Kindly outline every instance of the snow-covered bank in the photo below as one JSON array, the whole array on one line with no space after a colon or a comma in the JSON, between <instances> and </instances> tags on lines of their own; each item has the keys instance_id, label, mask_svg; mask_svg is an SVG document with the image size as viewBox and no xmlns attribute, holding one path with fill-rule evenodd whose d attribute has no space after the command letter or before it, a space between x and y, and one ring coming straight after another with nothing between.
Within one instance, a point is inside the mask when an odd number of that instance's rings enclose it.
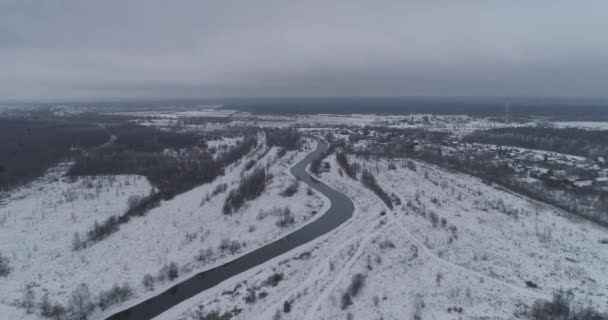
<instances>
[{"instance_id":1,"label":"snow-covered bank","mask_svg":"<svg viewBox=\"0 0 608 320\"><path fill-rule=\"evenodd\" d=\"M136 194L147 194L151 188L145 178L131 176L99 177L89 179L95 181L115 180L120 182L105 189L92 189L93 195L81 195L83 200L69 208L82 214L77 216L77 223L73 223L71 212L62 207L46 204L52 199L59 199L64 190L89 190L82 186L88 178L79 179L75 184L63 178L57 181L58 186L51 189L45 181L32 185L33 190L56 190L38 202L33 192L19 200L12 200L0 209L0 217L8 215L2 232L0 246L0 251L10 258L14 271L2 281L11 284L0 295L0 308L15 319L40 318L39 314L26 315L20 305L27 285L31 284L37 301L47 292L53 301L65 304L74 288L83 283L87 285L93 297L117 284L128 283L135 295L123 305L115 305L102 312L97 308L90 318L102 318L121 308L158 293L165 288L202 270L222 263L282 236L315 217L325 204L324 199L315 192L309 192L302 184L291 197L279 195L295 180L288 170L314 148L314 142L309 140L302 151L291 151L279 158L276 147L267 152L263 147L226 169L226 174L209 183L179 195L151 210L145 216L134 218L109 237L85 249L73 251L71 247L74 233L87 231L93 223L121 213L126 209L129 196ZM222 214L222 208L227 195L251 169L245 169L250 160L254 160L254 166L264 167L273 177L267 184L263 194L232 215ZM178 266L178 278L173 281L155 281L152 286L144 286L142 282L144 275L148 274L156 278L162 268L173 262ZM290 208L294 222L283 227L276 225L281 217L274 215L274 209ZM239 244L225 248L222 243ZM45 255L51 247L57 250ZM39 216L54 218L42 220ZM101 200L91 201L95 196ZM29 254L22 247L28 247Z\"/></svg>"},{"instance_id":2,"label":"snow-covered bank","mask_svg":"<svg viewBox=\"0 0 608 320\"><path fill-rule=\"evenodd\" d=\"M361 186L360 182L339 174L335 160L331 157L332 170L322 174L322 180L347 195L355 202L356 212L352 219L331 233L282 256L235 277L177 306L157 318L162 319L191 319L214 310L232 311L236 319L393 319L420 317L424 319L510 319L523 316L530 305L537 299L549 299L555 290L572 288L577 302L604 311L607 301L608 279L605 275L608 256L607 246L600 241L606 237L606 230L589 223L575 220L554 209L505 192L467 175L449 172L437 167L414 161L415 171L407 168L407 160L395 160L396 170L389 169L389 161L367 161L351 158L372 172L385 190L398 196L403 203L384 215L380 214L385 208L375 195ZM274 274L283 275L275 287L267 284ZM356 278L365 280L356 294L352 288Z\"/></svg>"}]
</instances>

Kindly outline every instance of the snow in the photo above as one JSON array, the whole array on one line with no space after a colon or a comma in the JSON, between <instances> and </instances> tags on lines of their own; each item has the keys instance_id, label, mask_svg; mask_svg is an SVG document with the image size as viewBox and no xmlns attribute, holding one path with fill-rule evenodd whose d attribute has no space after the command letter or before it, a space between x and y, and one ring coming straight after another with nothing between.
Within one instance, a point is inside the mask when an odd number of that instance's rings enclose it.
<instances>
[{"instance_id":1,"label":"snow","mask_svg":"<svg viewBox=\"0 0 608 320\"><path fill-rule=\"evenodd\" d=\"M96 222L121 213L126 209L128 197L135 194L147 194L151 187L145 178L137 176L114 176L80 179L73 183L56 172L54 177L37 181L28 188L15 194L0 211L0 217L6 217L0 229L0 251L9 258L14 271L3 281L3 289L0 293L0 310L16 315L15 319L26 318L25 311L16 307L26 285L32 281L37 298L49 291L52 300L65 304L70 293L79 283L86 283L94 296L116 284L129 283L135 292L135 298L122 305L116 305L102 313L98 308L92 319L102 318L122 308L160 292L176 282L156 283L154 291L147 291L141 283L144 274L156 275L162 266L174 260L180 268L178 282L207 268L224 263L275 239L316 218L315 213L323 210L326 201L318 194L308 195L303 184L292 197L283 197L278 194L294 181L288 169L303 158L315 145L310 139L303 151L291 151L279 159L274 147L259 160L263 147L247 157L257 160L256 166L265 166L273 176L262 196L231 216L222 214L222 207L228 192L237 186L248 158L228 168L225 175L208 184L203 185L163 202L160 206L149 211L146 216L134 218L109 237L83 250L73 251L71 245L75 232L84 233ZM279 218L271 215L258 220L261 210L289 207L295 218L295 224L282 229L275 224ZM234 240L245 245L238 253L222 252L217 248L223 239ZM213 249L213 255L206 261L196 261L194 257L200 249ZM228 190L213 197L212 192L218 185L226 183ZM100 184L101 188L88 189L82 186L93 180L93 186ZM62 200L74 193L77 198L68 201Z\"/></svg>"},{"instance_id":2,"label":"snow","mask_svg":"<svg viewBox=\"0 0 608 320\"><path fill-rule=\"evenodd\" d=\"M608 292L608 251L599 240L605 237L606 229L578 219L558 210L486 184L471 176L450 172L428 164L416 162L417 172L404 168L405 160L396 160L397 170L387 170L388 161L367 161L351 158L372 171L383 188L398 195L404 203L391 212L370 192L357 181L339 175L335 161L331 157L332 169L321 176L322 180L350 197L356 205L353 218L329 234L233 278L194 297L161 315L157 319L191 319L195 311L242 310L234 319L272 319L277 312L281 319L343 319L351 312L355 319L385 319L410 318L417 312L424 319L488 318L509 319L522 315L536 299L550 299L553 292L560 289L574 290L576 301L604 310ZM340 300L355 274L365 275L365 284L350 306L343 311ZM275 288L264 285L264 280L275 271L286 276ZM243 301L249 289L267 294L253 303ZM446 221L446 226L433 226L429 218L431 210ZM407 207L407 200L426 210L426 218ZM291 310L288 314L282 311L285 300L291 301ZM526 281L533 281L539 288L527 287ZM380 246L388 240L395 247ZM390 212L383 217L378 213L383 210ZM457 230L455 237L450 229L452 225Z\"/></svg>"}]
</instances>

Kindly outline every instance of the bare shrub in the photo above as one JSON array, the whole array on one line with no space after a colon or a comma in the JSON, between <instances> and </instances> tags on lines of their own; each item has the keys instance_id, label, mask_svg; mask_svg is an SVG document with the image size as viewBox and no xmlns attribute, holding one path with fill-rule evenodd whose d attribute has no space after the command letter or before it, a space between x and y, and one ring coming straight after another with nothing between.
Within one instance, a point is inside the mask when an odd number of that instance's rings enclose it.
<instances>
[{"instance_id":1,"label":"bare shrub","mask_svg":"<svg viewBox=\"0 0 608 320\"><path fill-rule=\"evenodd\" d=\"M265 189L267 177L266 171L262 168L258 168L253 171L252 174L242 179L236 189L232 190L226 199L223 209L224 214L231 214L239 210L246 202L254 199L260 196Z\"/></svg>"},{"instance_id":2,"label":"bare shrub","mask_svg":"<svg viewBox=\"0 0 608 320\"><path fill-rule=\"evenodd\" d=\"M1 252L0 253L0 277L5 277L9 275L12 270L11 266L10 268L9 260L7 257L3 256Z\"/></svg>"},{"instance_id":3,"label":"bare shrub","mask_svg":"<svg viewBox=\"0 0 608 320\"><path fill-rule=\"evenodd\" d=\"M46 293L39 304L40 315L46 318L55 320L59 320L64 319L65 313L65 308L61 304L57 303L52 303L49 298L47 293Z\"/></svg>"},{"instance_id":4,"label":"bare shrub","mask_svg":"<svg viewBox=\"0 0 608 320\"><path fill-rule=\"evenodd\" d=\"M145 196L137 195L132 195L127 198L128 209L131 210L141 205L145 200Z\"/></svg>"},{"instance_id":5,"label":"bare shrub","mask_svg":"<svg viewBox=\"0 0 608 320\"><path fill-rule=\"evenodd\" d=\"M278 283L284 279L284 275L281 273L274 273L265 280L264 284L269 286L273 286L274 287L278 285Z\"/></svg>"},{"instance_id":6,"label":"bare shrub","mask_svg":"<svg viewBox=\"0 0 608 320\"><path fill-rule=\"evenodd\" d=\"M291 310L291 306L292 302L288 300L285 300L283 306L283 312L285 313L289 313Z\"/></svg>"},{"instance_id":7,"label":"bare shrub","mask_svg":"<svg viewBox=\"0 0 608 320\"><path fill-rule=\"evenodd\" d=\"M200 249L198 253L195 256L195 260L201 262L206 263L212 259L214 253L212 248L209 248L205 249Z\"/></svg>"},{"instance_id":8,"label":"bare shrub","mask_svg":"<svg viewBox=\"0 0 608 320\"><path fill-rule=\"evenodd\" d=\"M247 291L247 293L244 298L244 301L249 304L255 303L255 302L257 299L256 291L254 289L250 288L248 288Z\"/></svg>"},{"instance_id":9,"label":"bare shrub","mask_svg":"<svg viewBox=\"0 0 608 320\"><path fill-rule=\"evenodd\" d=\"M133 296L133 290L128 283L124 283L122 286L114 284L112 288L106 291L102 291L99 295L99 300L98 304L101 309L104 310L110 306L119 303L123 302L127 300Z\"/></svg>"},{"instance_id":10,"label":"bare shrub","mask_svg":"<svg viewBox=\"0 0 608 320\"><path fill-rule=\"evenodd\" d=\"M423 319L422 314L424 307L425 307L424 298L421 294L417 294L414 300L413 313L413 317L412 315L413 320L421 320Z\"/></svg>"},{"instance_id":11,"label":"bare shrub","mask_svg":"<svg viewBox=\"0 0 608 320\"><path fill-rule=\"evenodd\" d=\"M31 314L33 311L36 304L35 299L36 301L35 294L35 293L33 289L34 283L30 283L26 285L22 298L20 302L21 307L25 309L27 314Z\"/></svg>"},{"instance_id":12,"label":"bare shrub","mask_svg":"<svg viewBox=\"0 0 608 320\"><path fill-rule=\"evenodd\" d=\"M363 185L369 189L374 193L391 209L393 208L393 205L389 195L378 185L376 180L372 173L367 170L364 170L361 175L361 181Z\"/></svg>"},{"instance_id":13,"label":"bare shrub","mask_svg":"<svg viewBox=\"0 0 608 320\"><path fill-rule=\"evenodd\" d=\"M158 281L171 281L175 279L179 276L179 272L177 264L174 262L170 262L172 263L166 264L161 268L157 277Z\"/></svg>"},{"instance_id":14,"label":"bare shrub","mask_svg":"<svg viewBox=\"0 0 608 320\"><path fill-rule=\"evenodd\" d=\"M439 218L437 214L433 211L429 211L429 218L434 228L437 227L439 220Z\"/></svg>"},{"instance_id":15,"label":"bare shrub","mask_svg":"<svg viewBox=\"0 0 608 320\"><path fill-rule=\"evenodd\" d=\"M211 311L210 313L206 313L202 310L196 310L192 315L192 319L195 320L228 320L232 319L232 314L229 312L220 313L219 311Z\"/></svg>"},{"instance_id":16,"label":"bare shrub","mask_svg":"<svg viewBox=\"0 0 608 320\"><path fill-rule=\"evenodd\" d=\"M345 154L342 152L338 152L340 153L336 153L336 161L347 175L351 178L355 180L357 179L357 173L355 167L349 163L347 158Z\"/></svg>"},{"instance_id":17,"label":"bare shrub","mask_svg":"<svg viewBox=\"0 0 608 320\"><path fill-rule=\"evenodd\" d=\"M92 301L90 292L87 285L83 283L73 290L67 305L67 312L69 319L74 320L86 320L88 316L94 309L94 305Z\"/></svg>"},{"instance_id":18,"label":"bare shrub","mask_svg":"<svg viewBox=\"0 0 608 320\"><path fill-rule=\"evenodd\" d=\"M154 290L154 284L155 280L154 277L150 274L146 274L143 276L142 283L142 284L146 290L150 291Z\"/></svg>"},{"instance_id":19,"label":"bare shrub","mask_svg":"<svg viewBox=\"0 0 608 320\"><path fill-rule=\"evenodd\" d=\"M341 300L341 306L343 310L349 307L352 303L352 299L357 296L358 296L365 283L366 277L362 274L358 273L353 276L350 284L346 290L342 295Z\"/></svg>"},{"instance_id":20,"label":"bare shrub","mask_svg":"<svg viewBox=\"0 0 608 320\"><path fill-rule=\"evenodd\" d=\"M242 246L240 242L236 240L231 241L227 239L223 239L220 243L219 247L218 245L219 250L223 252L228 251L232 254L236 254L240 250Z\"/></svg>"},{"instance_id":21,"label":"bare shrub","mask_svg":"<svg viewBox=\"0 0 608 320\"><path fill-rule=\"evenodd\" d=\"M79 233L75 232L74 235L72 242L72 249L75 251L82 249L86 247L86 242L84 242L81 238Z\"/></svg>"},{"instance_id":22,"label":"bare shrub","mask_svg":"<svg viewBox=\"0 0 608 320\"><path fill-rule=\"evenodd\" d=\"M573 303L574 295L572 292L559 291L554 292L552 301L538 300L534 302L529 314L530 318L536 320L551 320L555 319L574 320L582 319L587 320L604 320L608 319L608 314L597 311L590 307L580 308L575 307Z\"/></svg>"},{"instance_id":23,"label":"bare shrub","mask_svg":"<svg viewBox=\"0 0 608 320\"><path fill-rule=\"evenodd\" d=\"M288 227L289 226L295 223L295 219L289 208L290 207L285 207L281 212L279 216L279 220L276 223L276 225L282 228Z\"/></svg>"},{"instance_id":24,"label":"bare shrub","mask_svg":"<svg viewBox=\"0 0 608 320\"><path fill-rule=\"evenodd\" d=\"M285 189L280 193L281 196L286 197L290 197L294 195L298 191L299 187L299 181L297 180L295 180Z\"/></svg>"},{"instance_id":25,"label":"bare shrub","mask_svg":"<svg viewBox=\"0 0 608 320\"><path fill-rule=\"evenodd\" d=\"M395 248L395 244L389 240L387 238L386 240L382 241L379 243L379 247L382 249L393 248Z\"/></svg>"},{"instance_id":26,"label":"bare shrub","mask_svg":"<svg viewBox=\"0 0 608 320\"><path fill-rule=\"evenodd\" d=\"M409 160L406 163L406 168L408 168L410 170L415 172L417 169L416 165L413 161Z\"/></svg>"}]
</instances>

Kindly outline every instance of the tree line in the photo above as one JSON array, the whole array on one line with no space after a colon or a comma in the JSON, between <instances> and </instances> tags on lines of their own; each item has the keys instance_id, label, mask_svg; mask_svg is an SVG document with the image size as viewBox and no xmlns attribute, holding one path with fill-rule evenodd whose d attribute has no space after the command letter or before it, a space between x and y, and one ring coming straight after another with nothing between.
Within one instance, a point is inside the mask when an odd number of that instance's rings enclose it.
<instances>
[{"instance_id":1,"label":"tree line","mask_svg":"<svg viewBox=\"0 0 608 320\"><path fill-rule=\"evenodd\" d=\"M593 159L600 157L608 158L608 131L592 130L587 130L575 128L557 128L537 126L532 127L495 128L495 129L476 131L465 137L463 141L490 144L513 146L533 149L537 149L587 157Z\"/></svg>"}]
</instances>

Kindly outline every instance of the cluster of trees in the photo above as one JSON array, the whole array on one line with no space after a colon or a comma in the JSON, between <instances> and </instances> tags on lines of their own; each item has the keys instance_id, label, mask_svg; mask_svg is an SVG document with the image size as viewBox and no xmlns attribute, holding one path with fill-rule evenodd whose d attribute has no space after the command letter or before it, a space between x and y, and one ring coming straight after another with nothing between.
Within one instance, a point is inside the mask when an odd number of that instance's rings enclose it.
<instances>
[{"instance_id":1,"label":"cluster of trees","mask_svg":"<svg viewBox=\"0 0 608 320\"><path fill-rule=\"evenodd\" d=\"M282 191L281 191L280 195L284 197L290 197L294 195L298 191L299 187L299 181L297 180L295 180L290 184Z\"/></svg>"},{"instance_id":2,"label":"cluster of trees","mask_svg":"<svg viewBox=\"0 0 608 320\"><path fill-rule=\"evenodd\" d=\"M368 170L363 170L362 174L360 179L362 184L369 189L375 194L391 209L393 208L393 204L390 197L378 184L373 174Z\"/></svg>"},{"instance_id":3,"label":"cluster of trees","mask_svg":"<svg viewBox=\"0 0 608 320\"><path fill-rule=\"evenodd\" d=\"M356 180L357 178L357 171L355 167L349 163L347 158L344 152L339 152L337 153L336 154L336 160L337 162L345 173L352 179Z\"/></svg>"},{"instance_id":4,"label":"cluster of trees","mask_svg":"<svg viewBox=\"0 0 608 320\"><path fill-rule=\"evenodd\" d=\"M80 158L68 173L70 176L120 174L137 174L146 176L159 191L130 204L128 210L119 216L113 216L100 223L96 222L83 238L76 234L72 245L74 249L83 249L105 238L118 230L120 225L128 222L132 217L145 215L149 210L157 206L164 199L169 199L196 186L213 181L218 175L223 174L225 167L243 157L257 146L256 134L248 134L245 139L216 158L204 150L205 144L200 136L189 133L172 133L135 125L127 125L114 132L121 134L112 145L94 151ZM182 150L174 154L166 153L165 149ZM235 199L231 199L238 205L239 200L235 194Z\"/></svg>"},{"instance_id":5,"label":"cluster of trees","mask_svg":"<svg viewBox=\"0 0 608 320\"><path fill-rule=\"evenodd\" d=\"M560 291L554 293L552 301L540 300L535 301L528 314L531 319L536 320L551 320L555 319L570 320L608 320L608 313L602 313L590 307L577 307L573 302L575 295L571 292Z\"/></svg>"},{"instance_id":6,"label":"cluster of trees","mask_svg":"<svg viewBox=\"0 0 608 320\"><path fill-rule=\"evenodd\" d=\"M19 186L41 176L47 169L73 155L73 148L88 148L100 145L107 141L110 136L102 127L94 125L70 123L63 120L53 119L9 118L0 118L0 191Z\"/></svg>"},{"instance_id":7,"label":"cluster of trees","mask_svg":"<svg viewBox=\"0 0 608 320\"><path fill-rule=\"evenodd\" d=\"M524 127L498 128L480 131L476 131L466 137L464 141L501 145L513 146L551 151L560 153L569 154L592 158L603 157L608 158L608 131L592 130L588 130L573 128L563 128L563 129L548 127L537 126L535 127Z\"/></svg>"},{"instance_id":8,"label":"cluster of trees","mask_svg":"<svg viewBox=\"0 0 608 320\"><path fill-rule=\"evenodd\" d=\"M102 291L96 299L92 296L87 285L83 283L77 286L71 293L66 306L56 302L52 302L47 292L37 303L35 293L31 284L26 287L22 298L20 304L26 311L29 314L33 313L37 307L41 316L49 319L58 320L86 320L98 305L103 311L112 305L123 302L132 297L134 292L128 283L121 285L115 285L107 291Z\"/></svg>"},{"instance_id":9,"label":"cluster of trees","mask_svg":"<svg viewBox=\"0 0 608 320\"><path fill-rule=\"evenodd\" d=\"M130 202L128 210L119 216L112 216L100 223L96 221L92 227L87 231L84 240L77 232L73 238L72 247L75 250L83 249L95 243L104 239L118 230L120 225L129 222L132 217L141 216L145 215L151 209L159 205L162 199L162 193L154 193L142 198L136 202Z\"/></svg>"},{"instance_id":10,"label":"cluster of trees","mask_svg":"<svg viewBox=\"0 0 608 320\"><path fill-rule=\"evenodd\" d=\"M551 180L541 180L537 183L522 182L515 178L513 169L506 164L492 161L495 155L491 152L473 152L462 155L443 154L438 147L425 147L421 151L410 155L431 163L480 177L485 181L495 183L536 200L548 203L567 211L603 225L608 225L608 214L606 214L608 207L608 192L600 190L583 190L570 188Z\"/></svg>"},{"instance_id":11,"label":"cluster of trees","mask_svg":"<svg viewBox=\"0 0 608 320\"><path fill-rule=\"evenodd\" d=\"M358 273L353 276L350 284L341 297L341 306L342 310L347 309L353 302L353 298L359 295L365 283L366 277L362 274Z\"/></svg>"},{"instance_id":12,"label":"cluster of trees","mask_svg":"<svg viewBox=\"0 0 608 320\"><path fill-rule=\"evenodd\" d=\"M232 313L228 312L220 313L219 311L215 310L208 313L200 309L195 311L192 315L193 320L229 320L233 318Z\"/></svg>"},{"instance_id":13,"label":"cluster of trees","mask_svg":"<svg viewBox=\"0 0 608 320\"><path fill-rule=\"evenodd\" d=\"M310 165L310 170L313 174L318 176L320 174L322 162L333 153L334 153L338 145L338 144L334 143L330 143L328 149L324 152L323 152L319 158L312 161Z\"/></svg>"},{"instance_id":14,"label":"cluster of trees","mask_svg":"<svg viewBox=\"0 0 608 320\"><path fill-rule=\"evenodd\" d=\"M118 137L112 144L91 152L79 158L68 174L71 176L121 174L137 174L145 176L168 198L203 183L209 182L222 173L225 165L239 159L256 145L255 136L247 139L227 152L219 159L214 159L212 154L206 151L206 145L203 137L193 133L182 133L163 131L153 128L130 124L113 128L111 132ZM164 151L168 149L181 151L172 154Z\"/></svg>"},{"instance_id":15,"label":"cluster of trees","mask_svg":"<svg viewBox=\"0 0 608 320\"><path fill-rule=\"evenodd\" d=\"M231 214L239 210L246 202L254 199L260 196L265 189L267 177L266 170L263 168L256 168L250 175L243 178L240 182L238 187L230 192L225 201L223 209L224 214Z\"/></svg>"},{"instance_id":16,"label":"cluster of trees","mask_svg":"<svg viewBox=\"0 0 608 320\"><path fill-rule=\"evenodd\" d=\"M281 210L280 209L279 218L276 223L277 226L283 228L287 227L295 223L295 219L289 207L286 207Z\"/></svg>"},{"instance_id":17,"label":"cluster of trees","mask_svg":"<svg viewBox=\"0 0 608 320\"><path fill-rule=\"evenodd\" d=\"M1 252L0 253L0 277L6 277L11 272L12 268L10 267L9 260L8 258L3 256Z\"/></svg>"},{"instance_id":18,"label":"cluster of trees","mask_svg":"<svg viewBox=\"0 0 608 320\"><path fill-rule=\"evenodd\" d=\"M124 283L123 285L116 285L115 283L113 287L106 291L102 291L99 295L99 300L98 305L103 311L112 305L120 303L126 301L133 296L134 292L128 283Z\"/></svg>"},{"instance_id":19,"label":"cluster of trees","mask_svg":"<svg viewBox=\"0 0 608 320\"><path fill-rule=\"evenodd\" d=\"M171 262L162 266L157 275L155 276L148 274L143 275L142 284L148 291L154 290L154 286L156 281L163 282L172 281L179 276L179 269L177 263Z\"/></svg>"},{"instance_id":20,"label":"cluster of trees","mask_svg":"<svg viewBox=\"0 0 608 320\"><path fill-rule=\"evenodd\" d=\"M300 140L300 133L294 128L267 128L263 130L265 133L267 146L270 147L275 146L280 147L286 150L294 150L298 148L298 144Z\"/></svg>"}]
</instances>

